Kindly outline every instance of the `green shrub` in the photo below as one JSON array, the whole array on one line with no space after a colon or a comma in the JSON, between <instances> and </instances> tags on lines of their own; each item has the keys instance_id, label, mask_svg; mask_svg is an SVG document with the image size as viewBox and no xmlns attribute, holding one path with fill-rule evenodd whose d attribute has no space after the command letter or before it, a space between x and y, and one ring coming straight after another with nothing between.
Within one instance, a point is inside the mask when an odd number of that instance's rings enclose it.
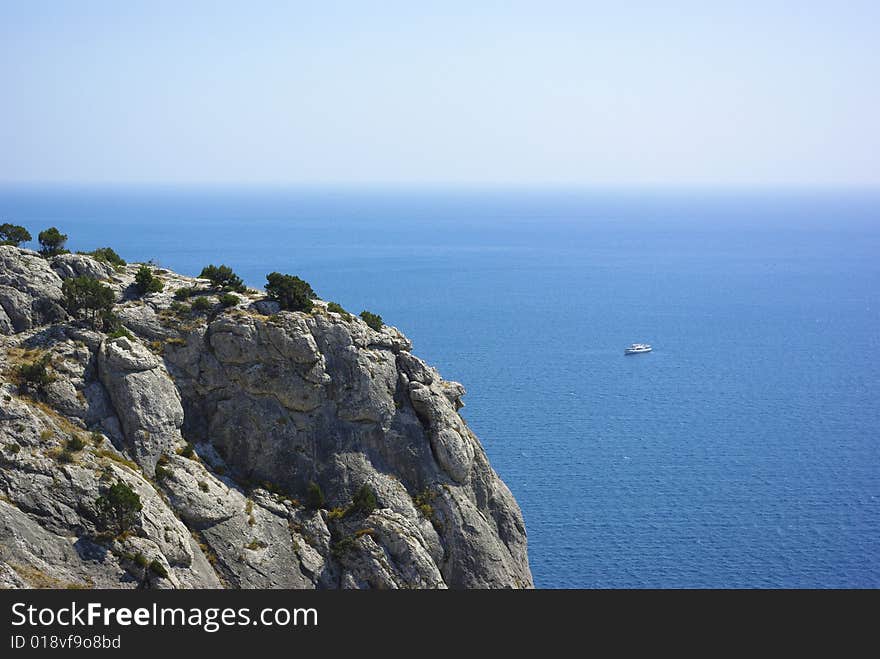
<instances>
[{"instance_id":1,"label":"green shrub","mask_svg":"<svg viewBox=\"0 0 880 659\"><path fill-rule=\"evenodd\" d=\"M142 568L146 568L149 566L150 562L142 553L138 552L132 559L134 563Z\"/></svg>"},{"instance_id":2,"label":"green shrub","mask_svg":"<svg viewBox=\"0 0 880 659\"><path fill-rule=\"evenodd\" d=\"M163 283L159 278L155 276L151 267L143 263L139 268L135 277L135 289L139 295L144 295L150 293L157 293L162 291L164 287Z\"/></svg>"},{"instance_id":3,"label":"green shrub","mask_svg":"<svg viewBox=\"0 0 880 659\"><path fill-rule=\"evenodd\" d=\"M435 496L435 494L426 488L426 489L412 497L413 502L415 506L427 520L432 520L434 516L434 509L431 503Z\"/></svg>"},{"instance_id":4,"label":"green shrub","mask_svg":"<svg viewBox=\"0 0 880 659\"><path fill-rule=\"evenodd\" d=\"M192 443L188 443L180 450L179 454L185 458L192 459L194 455L194 447Z\"/></svg>"},{"instance_id":5,"label":"green shrub","mask_svg":"<svg viewBox=\"0 0 880 659\"><path fill-rule=\"evenodd\" d=\"M90 434L90 438L94 446L99 446L103 444L104 438L103 434L93 430Z\"/></svg>"},{"instance_id":6,"label":"green shrub","mask_svg":"<svg viewBox=\"0 0 880 659\"><path fill-rule=\"evenodd\" d=\"M194 286L190 287L183 287L178 289L174 292L174 296L175 300L182 302L195 295L199 292L198 288Z\"/></svg>"},{"instance_id":7,"label":"green shrub","mask_svg":"<svg viewBox=\"0 0 880 659\"><path fill-rule=\"evenodd\" d=\"M71 463L75 461L75 456L73 452L69 449L65 448L57 454L57 460L63 464L67 464Z\"/></svg>"},{"instance_id":8,"label":"green shrub","mask_svg":"<svg viewBox=\"0 0 880 659\"><path fill-rule=\"evenodd\" d=\"M4 447L6 452L11 455L14 455L21 451L21 446L17 443L13 443Z\"/></svg>"},{"instance_id":9,"label":"green shrub","mask_svg":"<svg viewBox=\"0 0 880 659\"><path fill-rule=\"evenodd\" d=\"M310 312L313 307L312 299L318 298L310 285L298 277L274 272L267 275L267 282L265 289L269 298L278 302L281 308L285 310Z\"/></svg>"},{"instance_id":10,"label":"green shrub","mask_svg":"<svg viewBox=\"0 0 880 659\"><path fill-rule=\"evenodd\" d=\"M216 266L212 265L205 266L198 277L210 280L212 286L215 290L244 292L246 289L241 279L230 267L225 265Z\"/></svg>"},{"instance_id":11,"label":"green shrub","mask_svg":"<svg viewBox=\"0 0 880 659\"><path fill-rule=\"evenodd\" d=\"M358 490L353 497L350 511L360 512L368 516L377 506L377 501L373 491L366 482Z\"/></svg>"},{"instance_id":12,"label":"green shrub","mask_svg":"<svg viewBox=\"0 0 880 659\"><path fill-rule=\"evenodd\" d=\"M110 319L112 323L113 318L110 314L115 300L115 294L111 288L103 284L93 277L83 276L65 279L62 284L62 292L64 296L64 305L69 314L76 317L82 312L91 320L93 327L97 325L98 320Z\"/></svg>"},{"instance_id":13,"label":"green shrub","mask_svg":"<svg viewBox=\"0 0 880 659\"><path fill-rule=\"evenodd\" d=\"M38 234L38 240L41 246L40 252L47 257L56 255L63 252L68 236L59 232L56 227L52 227L43 231Z\"/></svg>"},{"instance_id":14,"label":"green shrub","mask_svg":"<svg viewBox=\"0 0 880 659\"><path fill-rule=\"evenodd\" d=\"M191 306L177 301L173 301L168 309L175 314L182 314L191 311Z\"/></svg>"},{"instance_id":15,"label":"green shrub","mask_svg":"<svg viewBox=\"0 0 880 659\"><path fill-rule=\"evenodd\" d=\"M96 452L98 456L108 459L125 466L134 471L138 471L139 467L136 463L123 457L113 449L114 450L106 449L101 449Z\"/></svg>"},{"instance_id":16,"label":"green shrub","mask_svg":"<svg viewBox=\"0 0 880 659\"><path fill-rule=\"evenodd\" d=\"M16 371L16 374L20 388L25 391L30 390L38 392L43 392L46 386L55 380L54 376L47 370L51 360L50 354L45 354L32 362L19 365Z\"/></svg>"},{"instance_id":17,"label":"green shrub","mask_svg":"<svg viewBox=\"0 0 880 659\"><path fill-rule=\"evenodd\" d=\"M319 485L313 481L310 481L307 487L306 500L306 507L311 510L317 510L323 508L325 504L325 497Z\"/></svg>"},{"instance_id":18,"label":"green shrub","mask_svg":"<svg viewBox=\"0 0 880 659\"><path fill-rule=\"evenodd\" d=\"M383 325L383 321L380 315L374 314L366 310L365 310L360 313L360 316L368 326L377 331L381 330Z\"/></svg>"},{"instance_id":19,"label":"green shrub","mask_svg":"<svg viewBox=\"0 0 880 659\"><path fill-rule=\"evenodd\" d=\"M99 311L100 321L97 325L105 332L110 333L115 333L122 329L125 329L119 316L112 311L112 308L104 308ZM122 335L128 338L134 338L129 334L127 333Z\"/></svg>"},{"instance_id":20,"label":"green shrub","mask_svg":"<svg viewBox=\"0 0 880 659\"><path fill-rule=\"evenodd\" d=\"M350 320L351 316L342 306L335 302L329 302L327 306L328 311L331 312L340 314L345 320Z\"/></svg>"},{"instance_id":21,"label":"green shrub","mask_svg":"<svg viewBox=\"0 0 880 659\"><path fill-rule=\"evenodd\" d=\"M85 441L78 435L74 435L67 440L66 446L67 450L73 452L77 452L82 450L86 445Z\"/></svg>"},{"instance_id":22,"label":"green shrub","mask_svg":"<svg viewBox=\"0 0 880 659\"><path fill-rule=\"evenodd\" d=\"M225 293L220 296L220 302L222 306L226 308L236 306L240 302L240 298L236 295L232 293Z\"/></svg>"},{"instance_id":23,"label":"green shrub","mask_svg":"<svg viewBox=\"0 0 880 659\"><path fill-rule=\"evenodd\" d=\"M101 527L117 535L124 533L133 527L138 518L138 514L142 509L142 504L139 495L125 483L118 481L108 489L106 493L96 498L95 505L98 516L98 522Z\"/></svg>"},{"instance_id":24,"label":"green shrub","mask_svg":"<svg viewBox=\"0 0 880 659\"><path fill-rule=\"evenodd\" d=\"M209 486L207 482L203 481L199 481L198 486L201 491L205 493L209 492Z\"/></svg>"},{"instance_id":25,"label":"green shrub","mask_svg":"<svg viewBox=\"0 0 880 659\"><path fill-rule=\"evenodd\" d=\"M160 464L155 467L155 477L156 481L161 481L167 478L171 475L171 472L166 468Z\"/></svg>"},{"instance_id":26,"label":"green shrub","mask_svg":"<svg viewBox=\"0 0 880 659\"><path fill-rule=\"evenodd\" d=\"M339 507L335 507L332 509L328 510L327 516L328 520L339 520L344 518L348 512L348 508Z\"/></svg>"},{"instance_id":27,"label":"green shrub","mask_svg":"<svg viewBox=\"0 0 880 659\"><path fill-rule=\"evenodd\" d=\"M157 560L153 560L149 565L149 569L155 574L163 578L167 578L168 574L167 570L161 562Z\"/></svg>"},{"instance_id":28,"label":"green shrub","mask_svg":"<svg viewBox=\"0 0 880 659\"><path fill-rule=\"evenodd\" d=\"M126 261L121 258L111 247L102 247L89 252L84 252L84 254L92 257L96 260L103 262L108 263L118 269L122 268L126 265Z\"/></svg>"},{"instance_id":29,"label":"green shrub","mask_svg":"<svg viewBox=\"0 0 880 659\"><path fill-rule=\"evenodd\" d=\"M5 223L0 225L0 245L12 245L17 247L22 243L31 241L33 236L22 226Z\"/></svg>"},{"instance_id":30,"label":"green shrub","mask_svg":"<svg viewBox=\"0 0 880 659\"><path fill-rule=\"evenodd\" d=\"M115 330L108 335L108 338L112 339L124 337L130 339L134 339L133 335L125 328L121 326Z\"/></svg>"},{"instance_id":31,"label":"green shrub","mask_svg":"<svg viewBox=\"0 0 880 659\"><path fill-rule=\"evenodd\" d=\"M198 313L205 313L211 310L214 306L208 298L204 296L200 296L193 301L191 305L191 311Z\"/></svg>"},{"instance_id":32,"label":"green shrub","mask_svg":"<svg viewBox=\"0 0 880 659\"><path fill-rule=\"evenodd\" d=\"M352 536L346 536L331 544L331 552L336 559L340 559L348 553L357 550L357 544L356 539Z\"/></svg>"}]
</instances>

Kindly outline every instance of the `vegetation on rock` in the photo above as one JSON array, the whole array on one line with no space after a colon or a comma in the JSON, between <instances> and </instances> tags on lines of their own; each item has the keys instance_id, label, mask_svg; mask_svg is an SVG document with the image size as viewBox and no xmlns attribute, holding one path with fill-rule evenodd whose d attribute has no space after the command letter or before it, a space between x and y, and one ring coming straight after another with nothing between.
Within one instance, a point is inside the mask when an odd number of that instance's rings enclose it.
<instances>
[{"instance_id":1,"label":"vegetation on rock","mask_svg":"<svg viewBox=\"0 0 880 659\"><path fill-rule=\"evenodd\" d=\"M233 293L225 293L219 297L222 306L226 308L236 306L240 301L239 297Z\"/></svg>"},{"instance_id":2,"label":"vegetation on rock","mask_svg":"<svg viewBox=\"0 0 880 659\"><path fill-rule=\"evenodd\" d=\"M78 435L72 435L67 441L66 445L66 449L72 452L77 452L82 450L86 445L85 441Z\"/></svg>"},{"instance_id":3,"label":"vegetation on rock","mask_svg":"<svg viewBox=\"0 0 880 659\"><path fill-rule=\"evenodd\" d=\"M325 504L325 498L323 492L318 484L313 481L307 485L306 503L306 507L311 510L317 510L323 508Z\"/></svg>"},{"instance_id":4,"label":"vegetation on rock","mask_svg":"<svg viewBox=\"0 0 880 659\"><path fill-rule=\"evenodd\" d=\"M150 266L144 264L139 267L135 277L135 288L139 295L144 295L150 293L157 293L162 291L164 287L162 282L154 273Z\"/></svg>"},{"instance_id":5,"label":"vegetation on rock","mask_svg":"<svg viewBox=\"0 0 880 659\"><path fill-rule=\"evenodd\" d=\"M198 313L205 313L209 311L213 308L213 304L211 302L206 296L201 296L194 299L191 305L191 310Z\"/></svg>"},{"instance_id":6,"label":"vegetation on rock","mask_svg":"<svg viewBox=\"0 0 880 659\"><path fill-rule=\"evenodd\" d=\"M49 384L55 380L54 376L49 372L48 367L51 361L51 356L47 353L29 363L21 364L16 370L16 374L19 386L23 391L33 391L37 393L42 393Z\"/></svg>"},{"instance_id":7,"label":"vegetation on rock","mask_svg":"<svg viewBox=\"0 0 880 659\"><path fill-rule=\"evenodd\" d=\"M120 535L131 529L137 521L138 515L142 509L142 505L140 497L132 488L123 482L118 481L108 489L106 493L96 498L95 505L98 516L98 521L102 528L116 535Z\"/></svg>"},{"instance_id":8,"label":"vegetation on rock","mask_svg":"<svg viewBox=\"0 0 880 659\"><path fill-rule=\"evenodd\" d=\"M24 227L8 223L0 224L0 245L12 245L17 247L23 243L28 242L32 240L32 236Z\"/></svg>"},{"instance_id":9,"label":"vegetation on rock","mask_svg":"<svg viewBox=\"0 0 880 659\"><path fill-rule=\"evenodd\" d=\"M370 312L370 311L365 310L360 313L360 316L368 326L377 331L381 330L383 323L381 316Z\"/></svg>"},{"instance_id":10,"label":"vegetation on rock","mask_svg":"<svg viewBox=\"0 0 880 659\"><path fill-rule=\"evenodd\" d=\"M48 257L57 255L64 252L64 247L68 238L67 234L62 234L55 226L40 232L38 235L38 240L41 246L40 250L43 255Z\"/></svg>"},{"instance_id":11,"label":"vegetation on rock","mask_svg":"<svg viewBox=\"0 0 880 659\"><path fill-rule=\"evenodd\" d=\"M182 302L199 293L199 289L193 285L189 287L184 287L177 289L174 293L174 297L176 301Z\"/></svg>"},{"instance_id":12,"label":"vegetation on rock","mask_svg":"<svg viewBox=\"0 0 880 659\"><path fill-rule=\"evenodd\" d=\"M120 326L108 334L109 339L121 338L134 339L134 336L124 327Z\"/></svg>"},{"instance_id":13,"label":"vegetation on rock","mask_svg":"<svg viewBox=\"0 0 880 659\"><path fill-rule=\"evenodd\" d=\"M329 302L327 306L328 311L342 315L344 319L349 320L351 319L351 315L339 304L335 302Z\"/></svg>"},{"instance_id":14,"label":"vegetation on rock","mask_svg":"<svg viewBox=\"0 0 880 659\"><path fill-rule=\"evenodd\" d=\"M62 284L62 292L64 296L64 305L67 311L73 316L78 316L82 311L91 321L95 327L98 319L103 313L108 320L112 320L109 314L115 300L115 296L112 289L92 277L82 276L64 280Z\"/></svg>"},{"instance_id":15,"label":"vegetation on rock","mask_svg":"<svg viewBox=\"0 0 880 659\"><path fill-rule=\"evenodd\" d=\"M126 265L126 261L121 258L111 247L102 247L89 252L82 252L82 254L89 256L100 262L108 263L118 269L122 268Z\"/></svg>"},{"instance_id":16,"label":"vegetation on rock","mask_svg":"<svg viewBox=\"0 0 880 659\"><path fill-rule=\"evenodd\" d=\"M313 306L312 300L318 298L310 285L299 277L274 272L267 275L267 282L265 289L269 298L279 303L281 309L285 310L311 312Z\"/></svg>"},{"instance_id":17,"label":"vegetation on rock","mask_svg":"<svg viewBox=\"0 0 880 659\"><path fill-rule=\"evenodd\" d=\"M209 279L214 290L231 292L232 291L243 293L247 290L242 280L229 266L225 265L216 266L212 264L203 268L198 278Z\"/></svg>"},{"instance_id":18,"label":"vegetation on rock","mask_svg":"<svg viewBox=\"0 0 880 659\"><path fill-rule=\"evenodd\" d=\"M375 495L371 487L365 483L357 490L353 497L351 506L349 512L359 512L365 515L369 515L378 505Z\"/></svg>"},{"instance_id":19,"label":"vegetation on rock","mask_svg":"<svg viewBox=\"0 0 880 659\"><path fill-rule=\"evenodd\" d=\"M422 514L427 520L434 520L434 509L431 502L436 496L430 489L426 489L412 497L414 505Z\"/></svg>"}]
</instances>

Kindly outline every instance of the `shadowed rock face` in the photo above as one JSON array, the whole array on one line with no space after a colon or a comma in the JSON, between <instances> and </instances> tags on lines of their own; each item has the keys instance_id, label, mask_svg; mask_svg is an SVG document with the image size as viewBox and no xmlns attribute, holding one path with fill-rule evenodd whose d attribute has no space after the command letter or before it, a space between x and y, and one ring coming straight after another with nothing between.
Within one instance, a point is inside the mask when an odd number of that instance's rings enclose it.
<instances>
[{"instance_id":1,"label":"shadowed rock face","mask_svg":"<svg viewBox=\"0 0 880 659\"><path fill-rule=\"evenodd\" d=\"M137 266L118 271L83 255L56 257L53 263L18 247L0 247L0 368L4 374L0 396L0 586L93 585L102 587L379 588L462 588L531 587L523 519L512 494L493 471L480 444L458 413L465 390L411 354L411 342L394 327L374 331L359 319L329 312L320 300L312 314L278 312L255 291L249 291L235 308L199 315L172 306L174 290L201 282L162 270L166 291L138 300L124 300ZM117 291L116 312L132 336L112 339L68 318L60 306L61 276L97 275ZM122 538L102 536L95 499L115 481L128 483L144 503L134 528ZM13 378L15 363L50 353L54 380L38 394L23 396ZM326 502L316 510L305 506L310 483L318 483ZM375 509L351 506L364 485L375 495ZM71 435L87 439L85 448L62 454Z\"/></svg>"}]
</instances>

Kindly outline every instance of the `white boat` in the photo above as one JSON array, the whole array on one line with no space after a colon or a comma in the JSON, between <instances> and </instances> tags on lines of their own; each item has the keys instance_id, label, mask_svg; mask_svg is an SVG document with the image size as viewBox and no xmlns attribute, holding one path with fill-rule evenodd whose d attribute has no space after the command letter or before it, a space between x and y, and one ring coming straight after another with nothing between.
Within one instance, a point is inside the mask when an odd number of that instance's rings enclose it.
<instances>
[{"instance_id":1,"label":"white boat","mask_svg":"<svg viewBox=\"0 0 880 659\"><path fill-rule=\"evenodd\" d=\"M637 343L633 343L632 345L625 349L624 354L627 355L646 353L653 351L651 345L647 344Z\"/></svg>"}]
</instances>

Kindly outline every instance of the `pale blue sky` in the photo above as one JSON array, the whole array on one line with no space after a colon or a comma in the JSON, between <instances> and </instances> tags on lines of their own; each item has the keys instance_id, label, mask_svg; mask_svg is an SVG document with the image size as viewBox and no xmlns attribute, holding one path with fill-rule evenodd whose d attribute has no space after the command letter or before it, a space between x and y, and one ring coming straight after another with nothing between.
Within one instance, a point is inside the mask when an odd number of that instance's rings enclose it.
<instances>
[{"instance_id":1,"label":"pale blue sky","mask_svg":"<svg viewBox=\"0 0 880 659\"><path fill-rule=\"evenodd\" d=\"M515 2L417 2L49 2L0 0L0 181L324 183L482 183L610 185L880 185L880 3L874 2Z\"/></svg>"}]
</instances>

